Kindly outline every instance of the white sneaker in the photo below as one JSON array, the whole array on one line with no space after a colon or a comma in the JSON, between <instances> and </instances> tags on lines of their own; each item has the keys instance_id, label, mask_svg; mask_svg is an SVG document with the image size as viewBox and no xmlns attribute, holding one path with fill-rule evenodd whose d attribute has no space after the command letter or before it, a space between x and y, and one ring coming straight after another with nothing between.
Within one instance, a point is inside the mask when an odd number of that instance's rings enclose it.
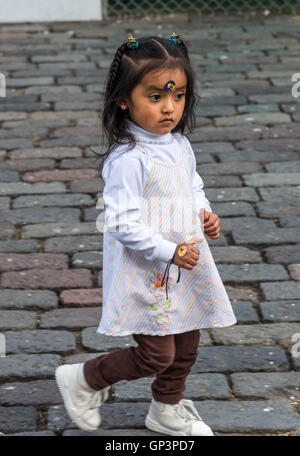
<instances>
[{"instance_id":1,"label":"white sneaker","mask_svg":"<svg viewBox=\"0 0 300 456\"><path fill-rule=\"evenodd\" d=\"M108 398L110 386L101 390L97 391L91 388L86 381L83 372L83 363L78 364L70 364L58 366L55 371L55 376L58 387L64 401L65 407L70 418L76 423L78 427L85 431L91 432L96 430L101 425L101 418L99 412L100 405Z\"/></svg>"},{"instance_id":2,"label":"white sneaker","mask_svg":"<svg viewBox=\"0 0 300 456\"><path fill-rule=\"evenodd\" d=\"M206 425L198 413L192 401L191 400L183 399L177 404L171 405L158 402L152 399L147 417L146 416L145 426L149 429L153 431L169 435L194 436L212 436L214 435L210 427ZM189 407L194 412L195 416L186 409L185 406Z\"/></svg>"}]
</instances>

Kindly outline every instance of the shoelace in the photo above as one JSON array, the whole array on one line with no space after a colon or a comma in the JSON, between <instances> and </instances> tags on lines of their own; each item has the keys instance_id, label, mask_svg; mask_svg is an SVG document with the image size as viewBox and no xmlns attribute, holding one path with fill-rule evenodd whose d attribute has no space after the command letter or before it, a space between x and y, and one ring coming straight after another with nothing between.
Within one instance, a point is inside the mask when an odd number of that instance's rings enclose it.
<instances>
[{"instance_id":1,"label":"shoelace","mask_svg":"<svg viewBox=\"0 0 300 456\"><path fill-rule=\"evenodd\" d=\"M108 389L104 389L96 392L90 399L90 406L91 408L95 408L100 407L100 405L108 398L109 392L108 394Z\"/></svg>"},{"instance_id":2,"label":"shoelace","mask_svg":"<svg viewBox=\"0 0 300 456\"><path fill-rule=\"evenodd\" d=\"M169 271L170 267L173 262L173 258L168 261L164 274L161 284L162 287L164 285L165 275L166 277L166 298L168 301L168 293L167 286L169 275ZM178 283L180 279L180 267L178 267L178 276L176 284L177 283ZM167 273L167 277L166 275Z\"/></svg>"},{"instance_id":3,"label":"shoelace","mask_svg":"<svg viewBox=\"0 0 300 456\"><path fill-rule=\"evenodd\" d=\"M197 418L201 421L203 421L203 420L198 413L192 401L187 399L182 399L179 403L174 406L175 409L179 416L183 418L186 421L194 420L196 422ZM196 419L194 415L188 411L185 407L189 407L194 413L197 417Z\"/></svg>"}]
</instances>

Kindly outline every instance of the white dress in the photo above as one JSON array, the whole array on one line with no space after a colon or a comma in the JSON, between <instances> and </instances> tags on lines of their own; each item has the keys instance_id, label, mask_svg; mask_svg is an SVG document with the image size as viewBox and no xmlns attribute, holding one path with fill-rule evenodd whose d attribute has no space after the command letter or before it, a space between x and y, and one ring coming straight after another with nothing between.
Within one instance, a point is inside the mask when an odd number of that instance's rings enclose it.
<instances>
[{"instance_id":1,"label":"white dress","mask_svg":"<svg viewBox=\"0 0 300 456\"><path fill-rule=\"evenodd\" d=\"M102 174L105 184L103 195L105 206L105 220L103 238L103 295L102 314L97 332L118 336L134 334L162 335L180 333L199 328L228 326L237 323L229 299L213 259L202 229L198 214L203 207L212 212L211 208L203 189L203 182L196 170L196 160L188 139L179 133L160 135L152 134L129 120L128 125L138 142L133 150L127 151L127 145L120 145L105 160ZM191 271L169 263L178 244L195 237L201 238L197 245L200 251L200 256L196 266Z\"/></svg>"}]
</instances>

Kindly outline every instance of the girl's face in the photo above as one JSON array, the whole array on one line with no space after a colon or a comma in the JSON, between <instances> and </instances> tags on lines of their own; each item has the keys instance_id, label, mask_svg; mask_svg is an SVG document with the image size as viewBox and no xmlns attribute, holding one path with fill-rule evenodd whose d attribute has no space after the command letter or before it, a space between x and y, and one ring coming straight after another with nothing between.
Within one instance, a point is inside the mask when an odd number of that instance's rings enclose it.
<instances>
[{"instance_id":1,"label":"girl's face","mask_svg":"<svg viewBox=\"0 0 300 456\"><path fill-rule=\"evenodd\" d=\"M183 70L177 69L167 70L152 72L145 75L137 86L132 90L130 99L125 100L129 110L130 119L149 132L160 135L168 133L179 123L183 113L185 105L185 95L187 82L187 78ZM175 89L172 91L165 91L165 85L171 80L175 82ZM173 120L169 123L162 123L165 118Z\"/></svg>"}]
</instances>

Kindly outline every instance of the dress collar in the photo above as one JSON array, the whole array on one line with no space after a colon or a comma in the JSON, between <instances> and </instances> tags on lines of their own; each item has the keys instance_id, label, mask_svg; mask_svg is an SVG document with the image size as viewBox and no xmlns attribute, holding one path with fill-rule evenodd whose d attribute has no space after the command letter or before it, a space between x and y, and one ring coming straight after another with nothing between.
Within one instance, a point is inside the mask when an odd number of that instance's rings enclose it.
<instances>
[{"instance_id":1,"label":"dress collar","mask_svg":"<svg viewBox=\"0 0 300 456\"><path fill-rule=\"evenodd\" d=\"M167 144L171 143L174 139L174 138L170 132L162 135L154 134L144 129L140 126L134 122L129 119L127 119L128 125L130 131L135 137L137 142L148 144Z\"/></svg>"}]
</instances>

